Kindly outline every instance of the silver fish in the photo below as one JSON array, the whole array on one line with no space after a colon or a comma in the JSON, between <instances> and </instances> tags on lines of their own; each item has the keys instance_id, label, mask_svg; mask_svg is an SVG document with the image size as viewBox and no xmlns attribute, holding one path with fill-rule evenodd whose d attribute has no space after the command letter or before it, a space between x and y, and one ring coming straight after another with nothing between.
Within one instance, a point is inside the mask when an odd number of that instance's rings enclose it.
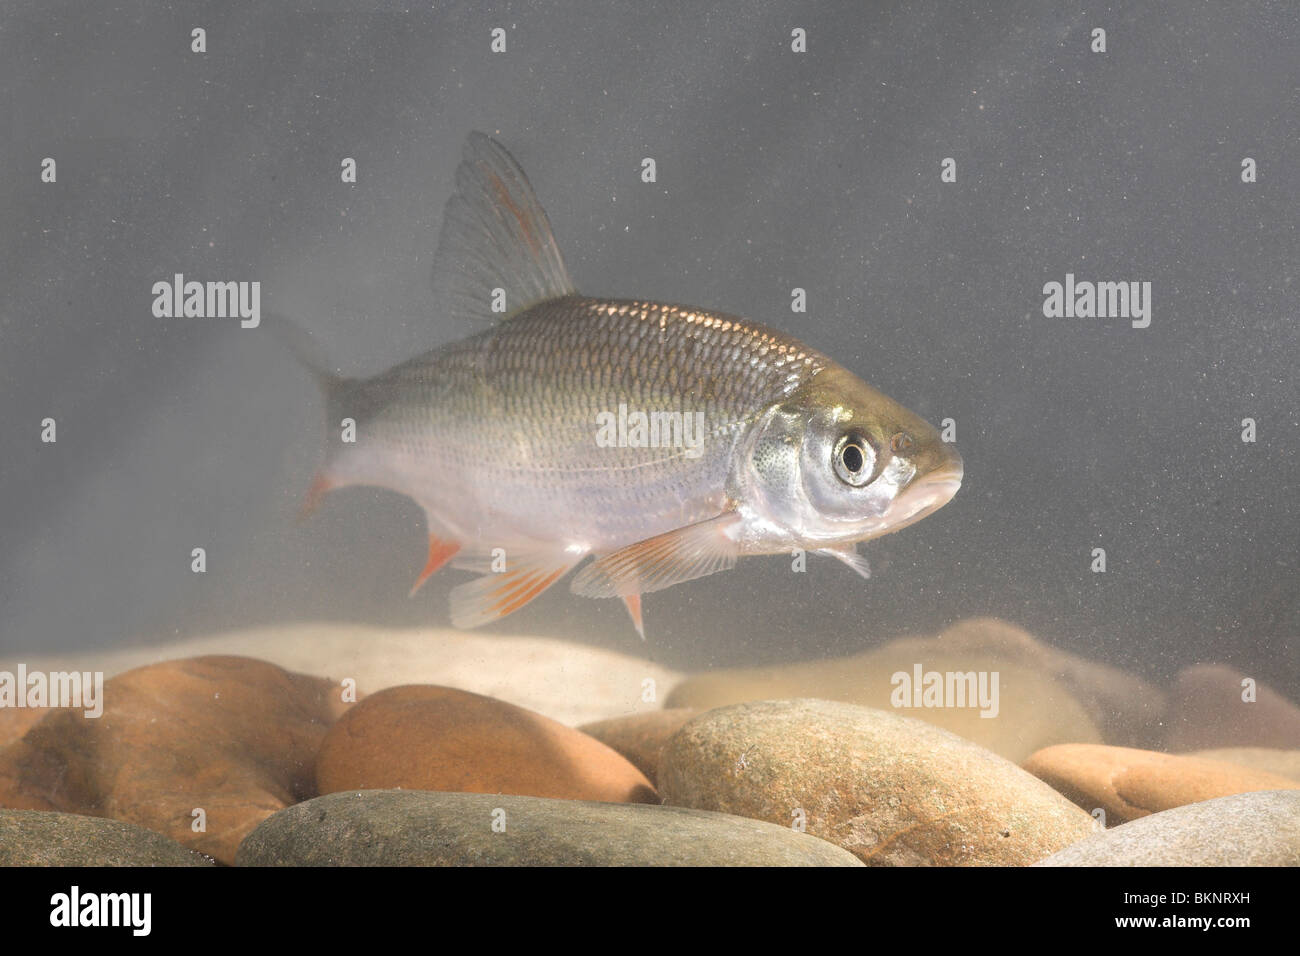
<instances>
[{"instance_id":1,"label":"silver fish","mask_svg":"<svg viewBox=\"0 0 1300 956\"><path fill-rule=\"evenodd\" d=\"M457 171L457 193L448 203L433 270L438 302L449 318L485 320L486 329L366 379L344 379L320 371L332 423L354 419L355 442L333 441L303 507L309 512L330 489L351 485L381 486L409 495L426 511L429 557L413 591L447 563L482 573L451 592L451 617L458 627L477 627L520 609L590 556L596 557L573 577L571 591L589 597L622 597L643 638L641 595L730 568L739 556L813 551L840 559L865 577L870 572L854 545L912 524L944 505L960 487L963 462L933 427L819 352L780 332L730 314L651 301L580 296L569 277L545 214L523 172L503 146L483 134L472 133Z\"/></svg>"}]
</instances>

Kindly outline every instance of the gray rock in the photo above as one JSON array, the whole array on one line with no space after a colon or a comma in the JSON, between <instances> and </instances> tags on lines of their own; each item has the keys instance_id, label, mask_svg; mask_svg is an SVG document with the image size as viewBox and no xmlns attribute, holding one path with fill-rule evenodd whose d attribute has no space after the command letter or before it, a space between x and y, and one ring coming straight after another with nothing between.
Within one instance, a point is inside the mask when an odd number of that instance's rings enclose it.
<instances>
[{"instance_id":1,"label":"gray rock","mask_svg":"<svg viewBox=\"0 0 1300 956\"><path fill-rule=\"evenodd\" d=\"M1045 866L1300 866L1300 791L1283 790L1240 793L1162 811L1094 835L1036 864Z\"/></svg>"},{"instance_id":2,"label":"gray rock","mask_svg":"<svg viewBox=\"0 0 1300 956\"><path fill-rule=\"evenodd\" d=\"M332 793L280 811L263 822L241 843L235 862L242 866L324 866L585 865L860 866L854 856L817 838L781 826L704 811L639 804L617 804L504 795L400 790ZM493 832L494 811L504 810L504 832Z\"/></svg>"},{"instance_id":3,"label":"gray rock","mask_svg":"<svg viewBox=\"0 0 1300 956\"><path fill-rule=\"evenodd\" d=\"M665 745L659 769L660 792L667 804L719 811L783 824L802 819L809 833L839 845L871 865L1028 865L1093 833L1092 817L1057 792L1007 760L963 738L925 722L849 703L807 699L740 704L707 712L686 723Z\"/></svg>"},{"instance_id":4,"label":"gray rock","mask_svg":"<svg viewBox=\"0 0 1300 956\"><path fill-rule=\"evenodd\" d=\"M103 818L57 812L0 809L0 866L210 866L212 861L158 833L133 824Z\"/></svg>"}]
</instances>

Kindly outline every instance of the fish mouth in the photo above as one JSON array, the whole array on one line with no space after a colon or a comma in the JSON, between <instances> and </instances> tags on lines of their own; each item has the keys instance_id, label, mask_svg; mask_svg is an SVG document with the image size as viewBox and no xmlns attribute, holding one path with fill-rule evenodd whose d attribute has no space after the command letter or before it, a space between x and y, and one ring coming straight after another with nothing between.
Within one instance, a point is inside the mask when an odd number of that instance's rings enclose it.
<instances>
[{"instance_id":1,"label":"fish mouth","mask_svg":"<svg viewBox=\"0 0 1300 956\"><path fill-rule=\"evenodd\" d=\"M963 477L963 466L959 461L940 470L929 473L909 485L895 501L888 514L889 532L894 532L921 520L939 509L952 499L960 488Z\"/></svg>"}]
</instances>

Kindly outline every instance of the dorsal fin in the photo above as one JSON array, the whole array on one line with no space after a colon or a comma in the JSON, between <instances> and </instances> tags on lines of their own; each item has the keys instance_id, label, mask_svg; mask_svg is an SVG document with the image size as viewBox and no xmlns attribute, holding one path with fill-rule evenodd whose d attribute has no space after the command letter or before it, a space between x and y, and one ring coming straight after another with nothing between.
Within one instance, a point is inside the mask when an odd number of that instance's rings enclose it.
<instances>
[{"instance_id":1,"label":"dorsal fin","mask_svg":"<svg viewBox=\"0 0 1300 956\"><path fill-rule=\"evenodd\" d=\"M575 293L546 215L521 168L503 146L483 133L469 133L456 174L457 193L448 201L433 265L433 285L442 305L456 318L493 321L512 316L540 302ZM504 311L493 311L494 289L504 290Z\"/></svg>"}]
</instances>

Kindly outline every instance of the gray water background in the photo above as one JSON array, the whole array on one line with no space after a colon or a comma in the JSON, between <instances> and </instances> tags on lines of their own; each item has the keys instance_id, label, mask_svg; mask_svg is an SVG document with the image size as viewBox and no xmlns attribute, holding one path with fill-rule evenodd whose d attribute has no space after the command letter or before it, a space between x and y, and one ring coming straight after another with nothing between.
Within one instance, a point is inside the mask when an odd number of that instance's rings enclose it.
<instances>
[{"instance_id":1,"label":"gray water background","mask_svg":"<svg viewBox=\"0 0 1300 956\"><path fill-rule=\"evenodd\" d=\"M406 599L425 552L422 512L407 498L369 488L340 491L304 526L293 515L320 455L324 412L311 380L272 339L222 319L154 319L151 284L172 277L262 281L263 307L296 316L348 374L368 374L475 330L446 316L429 291L430 258L465 133L478 128L501 138L531 176L580 290L696 304L742 314L802 337L933 422L953 417L967 478L955 501L919 525L867 545L873 580L814 557L802 576L782 557L743 560L736 570L647 597L648 644L640 644L617 603L578 599L561 586L500 624L499 632L554 634L690 668L840 655L976 614L1004 616L1058 646L1158 677L1198 661L1227 661L1296 696L1300 519L1297 504L1297 272L1300 267L1300 6L1288 3L717 4L611 3L361 5L8 3L0 24L0 650L29 652L114 647L256 623L321 619L398 625L447 624L447 592L466 575L448 571ZM1154 307L1149 330L1116 319L1045 319L1042 286L1071 272L1085 279L1151 281ZM44 156L58 159L58 184L38 180ZM189 52L192 27L207 28L208 53ZM339 182L345 156L359 161L359 183ZM45 416L58 420L58 444L38 441ZM793 286L808 289L808 313L790 312ZM1090 573L1090 550L1105 547L1109 572ZM508 53L490 53L490 29L507 30ZM1089 52L1092 28L1107 29L1108 53ZM190 550L207 548L208 573L191 573ZM1259 442L1241 443L1242 418L1258 420ZM657 160L658 184L639 181L644 156ZM790 52L792 28L807 29L808 53ZM1244 156L1258 161L1258 183L1239 181ZM942 158L956 158L958 182L940 183Z\"/></svg>"}]
</instances>

